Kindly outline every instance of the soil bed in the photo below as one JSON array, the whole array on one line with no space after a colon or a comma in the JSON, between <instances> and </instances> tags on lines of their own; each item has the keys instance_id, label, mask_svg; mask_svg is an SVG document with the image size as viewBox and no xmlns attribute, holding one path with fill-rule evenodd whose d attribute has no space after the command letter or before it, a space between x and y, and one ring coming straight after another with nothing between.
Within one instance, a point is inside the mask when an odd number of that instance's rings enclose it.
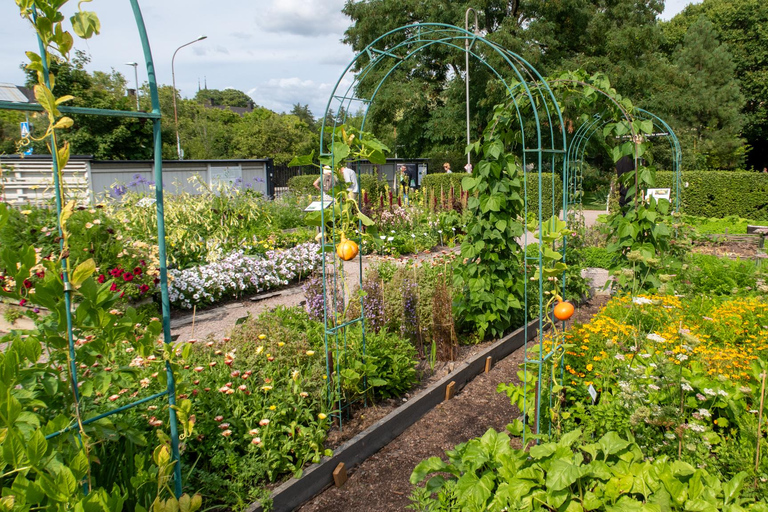
<instances>
[{"instance_id":1,"label":"soil bed","mask_svg":"<svg viewBox=\"0 0 768 512\"><path fill-rule=\"evenodd\" d=\"M463 390L451 400L444 402L428 413L380 451L355 468L349 470L349 480L340 488L330 487L298 509L303 512L336 511L403 511L410 503L408 497L412 491L409 479L412 470L420 461L433 456L444 457L445 450L452 449L455 445L481 435L491 427L500 432L521 413L511 405L506 395L497 393L496 388L499 383L517 382L518 365L523 361L523 349L496 363L489 373L480 375L466 385ZM602 306L609 297L597 297L577 309L572 321L587 322ZM364 415L379 416L373 407L360 413ZM358 428L354 421L347 423L351 430ZM344 437L353 434L345 427ZM332 432L328 443L334 442ZM368 423L366 418L360 424Z\"/></svg>"}]
</instances>

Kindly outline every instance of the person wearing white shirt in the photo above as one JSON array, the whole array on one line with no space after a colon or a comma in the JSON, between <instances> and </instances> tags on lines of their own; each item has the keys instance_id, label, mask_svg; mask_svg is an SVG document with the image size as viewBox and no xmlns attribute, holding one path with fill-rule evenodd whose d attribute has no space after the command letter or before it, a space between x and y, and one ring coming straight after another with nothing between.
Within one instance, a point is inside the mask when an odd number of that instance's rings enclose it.
<instances>
[{"instance_id":1,"label":"person wearing white shirt","mask_svg":"<svg viewBox=\"0 0 768 512\"><path fill-rule=\"evenodd\" d=\"M347 190L348 198L354 201L358 200L357 199L357 195L359 191L358 179L355 171L347 167L342 167L340 170L342 176L345 182L350 185Z\"/></svg>"}]
</instances>

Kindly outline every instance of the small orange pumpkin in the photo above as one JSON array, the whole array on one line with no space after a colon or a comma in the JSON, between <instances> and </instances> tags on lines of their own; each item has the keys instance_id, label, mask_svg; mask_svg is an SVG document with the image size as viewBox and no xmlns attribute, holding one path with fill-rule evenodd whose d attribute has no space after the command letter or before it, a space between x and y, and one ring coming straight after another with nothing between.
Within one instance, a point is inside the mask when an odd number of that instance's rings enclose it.
<instances>
[{"instance_id":1,"label":"small orange pumpkin","mask_svg":"<svg viewBox=\"0 0 768 512\"><path fill-rule=\"evenodd\" d=\"M554 309L554 315L558 320L565 321L571 318L575 310L574 306L570 303L565 301L560 301Z\"/></svg>"},{"instance_id":2,"label":"small orange pumpkin","mask_svg":"<svg viewBox=\"0 0 768 512\"><path fill-rule=\"evenodd\" d=\"M340 243L336 247L336 251L339 258L345 261L351 260L356 257L359 251L358 245L354 241L346 239L345 235L342 233Z\"/></svg>"}]
</instances>

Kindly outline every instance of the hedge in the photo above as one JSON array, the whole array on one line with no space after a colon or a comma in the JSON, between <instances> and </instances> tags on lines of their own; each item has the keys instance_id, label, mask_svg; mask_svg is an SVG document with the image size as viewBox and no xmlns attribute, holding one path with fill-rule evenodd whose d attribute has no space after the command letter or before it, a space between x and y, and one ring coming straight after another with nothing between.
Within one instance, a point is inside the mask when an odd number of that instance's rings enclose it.
<instances>
[{"instance_id":1,"label":"hedge","mask_svg":"<svg viewBox=\"0 0 768 512\"><path fill-rule=\"evenodd\" d=\"M439 196L442 186L446 196L453 185L455 197L460 198L461 180L469 174L461 173L442 173L428 174L421 183L422 189L425 193L431 189ZM542 202L544 203L543 218L548 218L553 215L552 206L552 173L541 173L543 189L542 194ZM527 178L527 202L529 212L538 212L538 174L528 173ZM563 192L561 178L555 174L555 209L558 215L562 207Z\"/></svg>"},{"instance_id":2,"label":"hedge","mask_svg":"<svg viewBox=\"0 0 768 512\"><path fill-rule=\"evenodd\" d=\"M318 190L314 188L313 183L320 175L304 175L300 176L295 176L289 179L287 184L290 191L302 195L313 195L318 194ZM363 174L359 176L359 183L361 190L367 190L370 197L378 198L379 194L385 191L386 183L375 176L370 174Z\"/></svg>"},{"instance_id":3,"label":"hedge","mask_svg":"<svg viewBox=\"0 0 768 512\"><path fill-rule=\"evenodd\" d=\"M757 220L768 220L768 174L743 171L689 171L682 174L681 212L686 214L711 218L721 218L731 215ZM659 171L656 176L657 188L672 188L672 171Z\"/></svg>"}]
</instances>

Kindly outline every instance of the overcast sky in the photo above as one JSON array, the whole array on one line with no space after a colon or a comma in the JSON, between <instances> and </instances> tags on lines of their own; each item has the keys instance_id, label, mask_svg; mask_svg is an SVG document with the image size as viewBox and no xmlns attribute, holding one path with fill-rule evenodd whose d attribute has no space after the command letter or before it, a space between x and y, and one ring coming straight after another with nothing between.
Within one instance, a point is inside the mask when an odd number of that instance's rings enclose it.
<instances>
[{"instance_id":1,"label":"overcast sky","mask_svg":"<svg viewBox=\"0 0 768 512\"><path fill-rule=\"evenodd\" d=\"M215 89L235 88L246 92L258 104L279 112L289 111L294 103L308 104L317 118L323 114L330 94L337 80L353 57L351 49L340 41L350 21L340 12L345 0L235 0L216 2L208 0L140 0L156 67L158 82L171 85L171 58L176 48L205 34L208 38L179 51L175 61L176 83L183 97L194 96L199 83ZM139 62L139 82L146 82L146 71L137 30L128 0L94 0L83 8L96 11L101 21L102 34L88 41L76 40L75 47L86 51L93 58L88 70L109 71L112 67L126 76L130 88L135 82L133 70L126 62ZM33 32L26 22L19 18L16 3L10 0L0 0L0 17L2 29L0 40L0 82L23 84L24 76L18 65L26 60L24 52L37 47ZM669 19L690 2L686 0L668 0L662 19ZM70 0L68 15L77 5L76 0Z\"/></svg>"}]
</instances>

